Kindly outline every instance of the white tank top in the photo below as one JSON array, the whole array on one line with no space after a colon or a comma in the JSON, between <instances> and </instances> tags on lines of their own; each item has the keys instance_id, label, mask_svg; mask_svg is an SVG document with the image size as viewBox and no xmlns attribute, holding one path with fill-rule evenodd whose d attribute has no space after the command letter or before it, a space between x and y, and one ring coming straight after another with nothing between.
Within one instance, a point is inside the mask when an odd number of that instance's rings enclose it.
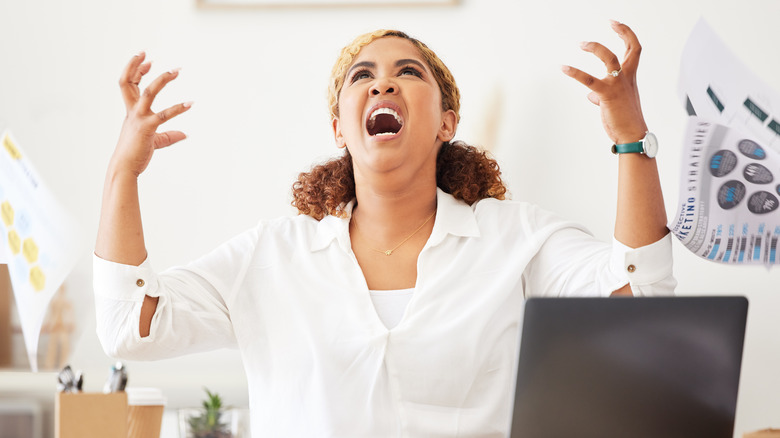
<instances>
[{"instance_id":1,"label":"white tank top","mask_svg":"<svg viewBox=\"0 0 780 438\"><path fill-rule=\"evenodd\" d=\"M402 318L409 302L414 292L414 288L399 290L370 290L370 295L376 311L380 319L388 329L392 329L398 325Z\"/></svg>"}]
</instances>

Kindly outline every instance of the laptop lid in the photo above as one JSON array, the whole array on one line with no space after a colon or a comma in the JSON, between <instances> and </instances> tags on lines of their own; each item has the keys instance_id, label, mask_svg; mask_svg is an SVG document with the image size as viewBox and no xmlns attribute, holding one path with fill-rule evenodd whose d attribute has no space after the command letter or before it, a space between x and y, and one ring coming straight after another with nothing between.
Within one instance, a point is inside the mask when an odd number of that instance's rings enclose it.
<instances>
[{"instance_id":1,"label":"laptop lid","mask_svg":"<svg viewBox=\"0 0 780 438\"><path fill-rule=\"evenodd\" d=\"M665 297L617 298L533 298L526 301L511 430L511 438L608 438L612 437L653 438L699 437L732 438L748 303L745 297Z\"/></svg>"}]
</instances>

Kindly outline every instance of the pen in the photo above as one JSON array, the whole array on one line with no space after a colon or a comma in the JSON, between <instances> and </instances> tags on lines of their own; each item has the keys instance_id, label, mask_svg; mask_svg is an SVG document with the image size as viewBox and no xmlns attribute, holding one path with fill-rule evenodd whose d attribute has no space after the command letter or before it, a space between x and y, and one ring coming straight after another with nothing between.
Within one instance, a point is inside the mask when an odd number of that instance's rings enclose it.
<instances>
[{"instance_id":1,"label":"pen","mask_svg":"<svg viewBox=\"0 0 780 438\"><path fill-rule=\"evenodd\" d=\"M104 386L104 393L124 391L127 383L127 372L125 367L121 362L117 362L114 366L112 366L110 374Z\"/></svg>"}]
</instances>

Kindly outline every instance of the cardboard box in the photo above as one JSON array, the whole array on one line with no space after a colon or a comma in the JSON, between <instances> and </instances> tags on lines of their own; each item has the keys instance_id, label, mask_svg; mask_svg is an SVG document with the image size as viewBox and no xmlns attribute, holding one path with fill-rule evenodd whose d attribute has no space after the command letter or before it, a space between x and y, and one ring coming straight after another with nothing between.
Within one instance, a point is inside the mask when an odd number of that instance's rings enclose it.
<instances>
[{"instance_id":1,"label":"cardboard box","mask_svg":"<svg viewBox=\"0 0 780 438\"><path fill-rule=\"evenodd\" d=\"M762 430L743 434L743 438L780 438L780 429L773 429L769 428L771 429L766 429Z\"/></svg>"},{"instance_id":2,"label":"cardboard box","mask_svg":"<svg viewBox=\"0 0 780 438\"><path fill-rule=\"evenodd\" d=\"M128 406L127 395L124 391L106 394L98 393L57 393L55 408L55 438L127 438L128 430Z\"/></svg>"}]
</instances>

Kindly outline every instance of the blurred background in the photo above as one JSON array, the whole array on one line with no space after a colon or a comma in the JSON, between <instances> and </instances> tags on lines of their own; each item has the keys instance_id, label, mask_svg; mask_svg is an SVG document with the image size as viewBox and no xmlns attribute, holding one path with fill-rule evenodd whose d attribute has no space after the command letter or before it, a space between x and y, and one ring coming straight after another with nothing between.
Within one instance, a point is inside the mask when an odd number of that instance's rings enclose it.
<instances>
[{"instance_id":1,"label":"blurred background","mask_svg":"<svg viewBox=\"0 0 780 438\"><path fill-rule=\"evenodd\" d=\"M611 240L615 211L617 166L597 108L586 100L587 89L559 72L562 64L574 65L600 77L605 74L603 64L578 48L581 41L601 41L622 57L624 44L610 28L609 19L625 22L636 31L644 48L638 77L645 119L661 141L658 159L669 218L676 214L682 145L687 116L677 93L680 58L688 34L703 16L744 62L775 90L779 90L780 1L660 0L652 2L553 0L544 1L460 0L449 4L347 5L236 7L189 0L25 0L0 0L0 130L9 128L47 185L76 221L86 249L65 285L64 322L44 329L39 348L42 367L55 370L65 361L85 373L85 390L100 391L114 360L104 354L96 338L91 282L91 252L97 228L104 174L125 114L117 79L128 60L142 49L153 62L150 77L181 66L180 76L159 95L154 110L191 99L194 108L165 127L184 130L190 138L171 148L159 151L140 181L144 226L151 263L158 269L188 262L260 220L292 214L290 187L298 173L337 153L327 112L326 91L331 68L340 49L360 33L380 28L398 28L424 41L448 64L462 92L462 120L456 138L490 149L500 162L513 199L531 201L585 225L599 238ZM701 260L675 241L675 269L679 295L744 294L751 300L735 434L780 424L780 293L780 272L757 266L726 266ZM228 405L247 404L244 375L237 351L225 350L151 363L127 362L131 385L162 387L170 409L199 405L205 386L220 392ZM52 372L30 373L13 308L4 321L11 336L12 358L0 374L0 399L38 400L49 420L56 378ZM49 342L64 331L70 354L50 357Z\"/></svg>"}]
</instances>

